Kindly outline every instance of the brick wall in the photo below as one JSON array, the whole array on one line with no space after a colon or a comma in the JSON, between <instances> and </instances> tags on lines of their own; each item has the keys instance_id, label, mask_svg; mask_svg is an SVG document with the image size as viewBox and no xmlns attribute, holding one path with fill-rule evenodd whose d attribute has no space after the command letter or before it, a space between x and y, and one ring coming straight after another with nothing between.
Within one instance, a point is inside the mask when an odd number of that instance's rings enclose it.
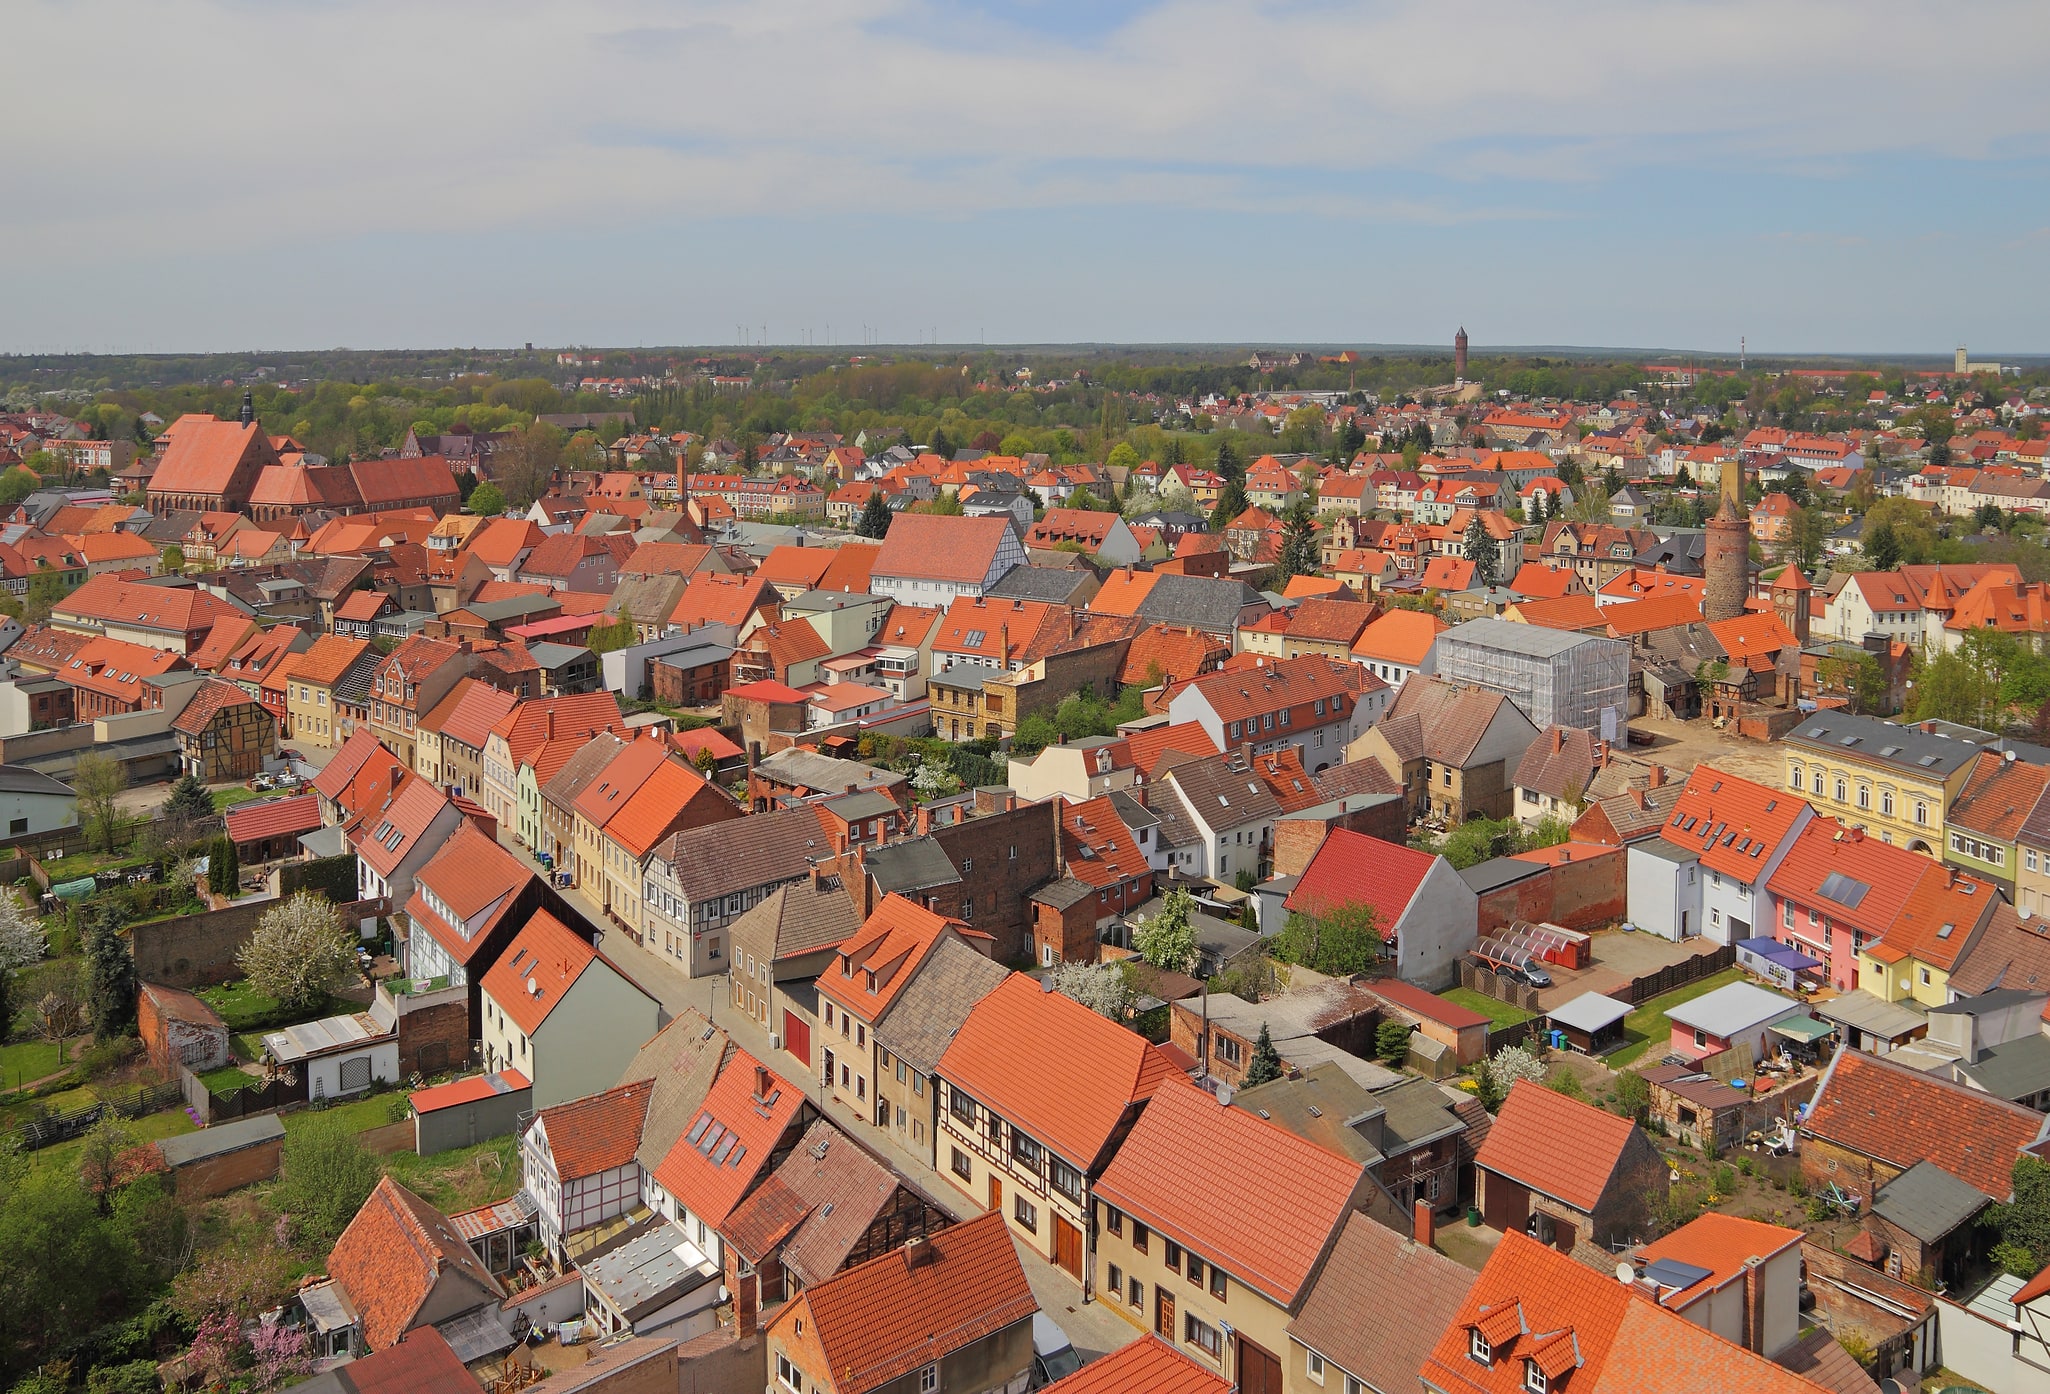
<instances>
[{"instance_id":1,"label":"brick wall","mask_svg":"<svg viewBox=\"0 0 2050 1394\"><path fill-rule=\"evenodd\" d=\"M1332 829L1341 828L1401 845L1407 842L1407 807L1399 795L1325 819L1285 818L1275 821L1273 838L1273 875L1299 877Z\"/></svg>"},{"instance_id":2,"label":"brick wall","mask_svg":"<svg viewBox=\"0 0 2050 1394\"><path fill-rule=\"evenodd\" d=\"M1028 894L1057 876L1056 805L1047 802L979 816L949 827L934 829L933 836L965 879L958 885L938 890L940 913L960 914L960 897L975 896L974 928L995 937L992 956L1002 963L1021 960L1031 952ZM978 812L985 801L978 795Z\"/></svg>"},{"instance_id":3,"label":"brick wall","mask_svg":"<svg viewBox=\"0 0 2050 1394\"><path fill-rule=\"evenodd\" d=\"M430 1075L465 1066L470 1057L469 1011L465 1002L457 1000L405 1011L397 1017L397 1039L400 1075Z\"/></svg>"},{"instance_id":4,"label":"brick wall","mask_svg":"<svg viewBox=\"0 0 2050 1394\"><path fill-rule=\"evenodd\" d=\"M1033 924L1031 952L1036 963L1047 963L1046 950L1051 946L1055 961L1088 963L1097 961L1099 946L1096 930L1096 896L1090 895L1063 911L1042 903L1032 903Z\"/></svg>"},{"instance_id":5,"label":"brick wall","mask_svg":"<svg viewBox=\"0 0 2050 1394\"><path fill-rule=\"evenodd\" d=\"M1803 1129L1799 1148L1803 1180L1811 1190L1821 1190L1832 1184L1860 1198L1861 1208L1868 1207L1876 1189L1898 1176L1904 1168L1876 1161L1862 1154L1810 1134Z\"/></svg>"},{"instance_id":6,"label":"brick wall","mask_svg":"<svg viewBox=\"0 0 2050 1394\"><path fill-rule=\"evenodd\" d=\"M234 958L265 912L277 903L270 899L133 926L131 936L138 978L185 989L220 982L242 976Z\"/></svg>"},{"instance_id":7,"label":"brick wall","mask_svg":"<svg viewBox=\"0 0 2050 1394\"><path fill-rule=\"evenodd\" d=\"M1595 854L1574 853L1574 860L1545 868L1537 874L1482 894L1478 903L1478 931L1484 934L1518 919L1559 924L1572 929L1587 930L1615 923L1627 914L1626 879L1626 852L1619 847Z\"/></svg>"},{"instance_id":8,"label":"brick wall","mask_svg":"<svg viewBox=\"0 0 2050 1394\"><path fill-rule=\"evenodd\" d=\"M174 1191L178 1199L185 1201L214 1197L235 1189L275 1178L281 1167L282 1141L275 1139L178 1168L173 1174Z\"/></svg>"}]
</instances>

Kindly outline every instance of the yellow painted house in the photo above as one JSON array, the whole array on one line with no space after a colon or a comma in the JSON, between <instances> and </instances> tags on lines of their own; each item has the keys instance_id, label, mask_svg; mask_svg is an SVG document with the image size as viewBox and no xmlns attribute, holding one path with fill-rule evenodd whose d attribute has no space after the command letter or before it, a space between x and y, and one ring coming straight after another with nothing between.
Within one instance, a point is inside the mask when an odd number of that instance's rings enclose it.
<instances>
[{"instance_id":1,"label":"yellow painted house","mask_svg":"<svg viewBox=\"0 0 2050 1394\"><path fill-rule=\"evenodd\" d=\"M1986 744L1964 735L1945 734L1936 723L1902 725L1876 718L1831 711L1816 713L1784 738L1784 788L1801 795L1823 816L1879 837L1880 841L1939 859L1945 854L1947 815Z\"/></svg>"}]
</instances>

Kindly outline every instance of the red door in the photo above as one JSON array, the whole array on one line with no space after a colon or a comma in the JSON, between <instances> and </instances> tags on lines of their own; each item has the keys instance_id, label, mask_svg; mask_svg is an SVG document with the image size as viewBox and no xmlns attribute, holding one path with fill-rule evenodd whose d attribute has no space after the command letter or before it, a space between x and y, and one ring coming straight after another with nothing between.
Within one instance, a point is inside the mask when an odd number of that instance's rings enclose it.
<instances>
[{"instance_id":1,"label":"red door","mask_svg":"<svg viewBox=\"0 0 2050 1394\"><path fill-rule=\"evenodd\" d=\"M785 1049L795 1057L809 1063L809 1024L795 1015L792 1011L786 1008L784 1013L783 1032Z\"/></svg>"}]
</instances>

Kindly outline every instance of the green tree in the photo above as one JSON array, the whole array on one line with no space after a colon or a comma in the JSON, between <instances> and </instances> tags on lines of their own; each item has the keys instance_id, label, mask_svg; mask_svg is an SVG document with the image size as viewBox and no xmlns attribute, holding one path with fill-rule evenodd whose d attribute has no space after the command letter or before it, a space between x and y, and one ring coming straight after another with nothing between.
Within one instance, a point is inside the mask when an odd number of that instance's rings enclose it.
<instances>
[{"instance_id":1,"label":"green tree","mask_svg":"<svg viewBox=\"0 0 2050 1394\"><path fill-rule=\"evenodd\" d=\"M505 495L497 485L483 482L473 489L467 501L468 511L473 515L484 518L493 518L504 514L506 507Z\"/></svg>"},{"instance_id":2,"label":"green tree","mask_svg":"<svg viewBox=\"0 0 2050 1394\"><path fill-rule=\"evenodd\" d=\"M1322 907L1315 913L1292 911L1281 931L1273 940L1272 951L1275 958L1330 976L1347 977L1370 970L1381 958L1382 938L1378 913L1370 906L1356 901Z\"/></svg>"},{"instance_id":3,"label":"green tree","mask_svg":"<svg viewBox=\"0 0 2050 1394\"><path fill-rule=\"evenodd\" d=\"M0 1251L9 1257L0 1266L0 1340L14 1369L43 1360L65 1342L97 1329L110 1315L118 1315L143 1278L134 1243L123 1226L100 1214L95 1202L65 1168L47 1167L29 1171L16 1160L0 1160Z\"/></svg>"},{"instance_id":4,"label":"green tree","mask_svg":"<svg viewBox=\"0 0 2050 1394\"><path fill-rule=\"evenodd\" d=\"M79 1149L79 1173L81 1186L95 1199L100 1215L112 1215L114 1195L121 1180L123 1159L138 1144L135 1134L116 1117L104 1116L85 1134Z\"/></svg>"},{"instance_id":5,"label":"green tree","mask_svg":"<svg viewBox=\"0 0 2050 1394\"><path fill-rule=\"evenodd\" d=\"M302 891L268 908L237 954L236 961L253 989L290 1007L304 1009L323 1003L355 973L355 936L333 903L318 893Z\"/></svg>"},{"instance_id":6,"label":"green tree","mask_svg":"<svg viewBox=\"0 0 2050 1394\"><path fill-rule=\"evenodd\" d=\"M1495 542L1489 535L1481 512L1476 509L1463 539L1463 551L1465 558L1474 564L1474 582L1477 588L1491 588L1497 583L1499 551Z\"/></svg>"},{"instance_id":7,"label":"green tree","mask_svg":"<svg viewBox=\"0 0 2050 1394\"><path fill-rule=\"evenodd\" d=\"M1902 564L1902 548L1892 524L1882 521L1875 524L1868 518L1862 533L1862 547L1869 565L1874 571L1894 571Z\"/></svg>"},{"instance_id":8,"label":"green tree","mask_svg":"<svg viewBox=\"0 0 2050 1394\"><path fill-rule=\"evenodd\" d=\"M46 562L38 562L38 568L29 581L24 598L24 612L32 622L41 623L48 621L55 606L63 601L75 587L67 583L63 574L50 567Z\"/></svg>"},{"instance_id":9,"label":"green tree","mask_svg":"<svg viewBox=\"0 0 2050 1394\"><path fill-rule=\"evenodd\" d=\"M1391 1065L1399 1065L1407 1056L1411 1029L1408 1023L1393 1017L1388 1017L1381 1022L1376 1032L1376 1053L1382 1061Z\"/></svg>"},{"instance_id":10,"label":"green tree","mask_svg":"<svg viewBox=\"0 0 2050 1394\"><path fill-rule=\"evenodd\" d=\"M1157 968L1178 973L1189 973L1197 962L1198 948L1192 921L1194 906L1193 898L1186 889L1176 888L1167 895L1159 912L1138 922L1133 930L1133 947L1146 962Z\"/></svg>"},{"instance_id":11,"label":"green tree","mask_svg":"<svg viewBox=\"0 0 2050 1394\"><path fill-rule=\"evenodd\" d=\"M1308 499L1299 499L1289 507L1284 515L1280 549L1280 577L1284 582L1291 577L1316 574L1320 566L1319 547L1312 507Z\"/></svg>"},{"instance_id":12,"label":"green tree","mask_svg":"<svg viewBox=\"0 0 2050 1394\"><path fill-rule=\"evenodd\" d=\"M182 574L187 563L182 547L175 543L164 547L161 556L161 570L168 575Z\"/></svg>"},{"instance_id":13,"label":"green tree","mask_svg":"<svg viewBox=\"0 0 2050 1394\"><path fill-rule=\"evenodd\" d=\"M1244 484L1244 463L1230 433L1226 432L1219 435L1212 469L1230 483Z\"/></svg>"},{"instance_id":14,"label":"green tree","mask_svg":"<svg viewBox=\"0 0 2050 1394\"><path fill-rule=\"evenodd\" d=\"M633 620L622 614L607 622L594 626L586 635L586 647L595 654L602 654L631 646L637 641L637 632Z\"/></svg>"},{"instance_id":15,"label":"green tree","mask_svg":"<svg viewBox=\"0 0 2050 1394\"><path fill-rule=\"evenodd\" d=\"M1273 1044L1268 1024L1264 1020L1242 1079L1242 1087L1252 1087L1279 1078L1282 1072L1281 1060Z\"/></svg>"},{"instance_id":16,"label":"green tree","mask_svg":"<svg viewBox=\"0 0 2050 1394\"><path fill-rule=\"evenodd\" d=\"M98 1042L107 1042L129 1031L135 1025L138 983L135 962L127 941L119 931L118 921L110 915L97 920L87 931L84 942L87 1004L93 1033Z\"/></svg>"},{"instance_id":17,"label":"green tree","mask_svg":"<svg viewBox=\"0 0 2050 1394\"><path fill-rule=\"evenodd\" d=\"M878 486L870 494L856 523L855 532L861 537L880 540L887 535L892 517L883 489Z\"/></svg>"},{"instance_id":18,"label":"green tree","mask_svg":"<svg viewBox=\"0 0 2050 1394\"><path fill-rule=\"evenodd\" d=\"M1136 449L1128 442L1120 442L1108 452L1104 462L1106 471L1122 468L1128 470L1136 468L1142 462Z\"/></svg>"},{"instance_id":19,"label":"green tree","mask_svg":"<svg viewBox=\"0 0 2050 1394\"><path fill-rule=\"evenodd\" d=\"M1533 526L1542 529L1547 519L1547 494L1541 490L1533 493L1527 515L1528 522Z\"/></svg>"},{"instance_id":20,"label":"green tree","mask_svg":"<svg viewBox=\"0 0 2050 1394\"><path fill-rule=\"evenodd\" d=\"M89 750L77 756L71 783L77 804L79 821L87 836L99 842L104 851L112 854L121 824L117 797L128 785L124 767L113 758L100 752Z\"/></svg>"},{"instance_id":21,"label":"green tree","mask_svg":"<svg viewBox=\"0 0 2050 1394\"><path fill-rule=\"evenodd\" d=\"M1973 525L1975 530L1981 532L1991 532L2000 530L2003 520L2002 511L1998 505L1991 503L1984 503L1975 507L1973 515Z\"/></svg>"},{"instance_id":22,"label":"green tree","mask_svg":"<svg viewBox=\"0 0 2050 1394\"><path fill-rule=\"evenodd\" d=\"M1489 860L1526 850L1523 829L1513 820L1476 819L1460 825L1447 834L1438 850L1456 870L1462 870Z\"/></svg>"},{"instance_id":23,"label":"green tree","mask_svg":"<svg viewBox=\"0 0 2050 1394\"><path fill-rule=\"evenodd\" d=\"M312 1115L302 1128L285 1136L281 1181L273 1193L273 1207L285 1215L302 1241L324 1252L370 1196L381 1176L377 1160L364 1148L345 1118L336 1114Z\"/></svg>"},{"instance_id":24,"label":"green tree","mask_svg":"<svg viewBox=\"0 0 2050 1394\"><path fill-rule=\"evenodd\" d=\"M239 892L239 855L231 838L222 836L215 839L209 851L208 884L214 895L231 898Z\"/></svg>"},{"instance_id":25,"label":"green tree","mask_svg":"<svg viewBox=\"0 0 2050 1394\"><path fill-rule=\"evenodd\" d=\"M2001 1237L1992 1257L2012 1274L2029 1279L2050 1265L2050 1164L2026 1154L2017 1158L2011 1171L2013 1200L1992 1208L1987 1219Z\"/></svg>"},{"instance_id":26,"label":"green tree","mask_svg":"<svg viewBox=\"0 0 2050 1394\"><path fill-rule=\"evenodd\" d=\"M1834 521L1819 508L1797 507L1789 517L1787 539L1782 554L1793 564L1805 569L1814 567L1820 560Z\"/></svg>"},{"instance_id":27,"label":"green tree","mask_svg":"<svg viewBox=\"0 0 2050 1394\"><path fill-rule=\"evenodd\" d=\"M159 816L164 822L195 821L212 817L215 811L213 801L205 785L194 775L186 773L173 782Z\"/></svg>"}]
</instances>

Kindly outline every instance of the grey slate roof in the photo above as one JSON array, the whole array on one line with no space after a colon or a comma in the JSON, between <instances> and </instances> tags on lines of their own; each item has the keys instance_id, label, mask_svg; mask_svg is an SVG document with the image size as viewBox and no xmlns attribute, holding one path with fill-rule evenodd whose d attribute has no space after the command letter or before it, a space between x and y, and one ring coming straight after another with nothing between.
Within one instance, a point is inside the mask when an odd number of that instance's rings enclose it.
<instances>
[{"instance_id":1,"label":"grey slate roof","mask_svg":"<svg viewBox=\"0 0 2050 1394\"><path fill-rule=\"evenodd\" d=\"M1939 734L1926 734L1917 727L1832 710L1800 723L1784 739L1790 747L1826 753L1830 758L1854 760L1896 769L1918 778L1941 781L1973 760L1986 746L1970 740Z\"/></svg>"},{"instance_id":2,"label":"grey slate roof","mask_svg":"<svg viewBox=\"0 0 2050 1394\"><path fill-rule=\"evenodd\" d=\"M1957 1066L1958 1072L1989 1093L2010 1101L2022 1100L2050 1088L2050 1037L2032 1033L1984 1051L1977 1062Z\"/></svg>"},{"instance_id":3,"label":"grey slate roof","mask_svg":"<svg viewBox=\"0 0 2050 1394\"><path fill-rule=\"evenodd\" d=\"M0 764L0 793L19 794L43 794L66 798L74 797L72 789L49 776L23 766Z\"/></svg>"},{"instance_id":4,"label":"grey slate roof","mask_svg":"<svg viewBox=\"0 0 2050 1394\"><path fill-rule=\"evenodd\" d=\"M642 1045L618 1081L621 1085L647 1079L653 1083L636 1155L640 1167L652 1174L694 1118L713 1083L730 1043L726 1033L694 1010L687 1009L659 1033Z\"/></svg>"},{"instance_id":5,"label":"grey slate roof","mask_svg":"<svg viewBox=\"0 0 2050 1394\"><path fill-rule=\"evenodd\" d=\"M1927 1160L1917 1163L1877 1191L1872 1203L1872 1212L1927 1244L1939 1241L1987 1207L1989 1198L1971 1185Z\"/></svg>"},{"instance_id":6,"label":"grey slate roof","mask_svg":"<svg viewBox=\"0 0 2050 1394\"><path fill-rule=\"evenodd\" d=\"M1234 632L1243 607L1260 603L1259 594L1243 582L1222 578L1196 577L1167 574L1159 577L1137 609L1137 615L1150 622L1189 625L1215 632Z\"/></svg>"},{"instance_id":7,"label":"grey slate roof","mask_svg":"<svg viewBox=\"0 0 2050 1394\"><path fill-rule=\"evenodd\" d=\"M175 1167L241 1150L284 1138L284 1130L276 1115L262 1115L209 1127L198 1132L160 1139L154 1144L167 1165Z\"/></svg>"},{"instance_id":8,"label":"grey slate roof","mask_svg":"<svg viewBox=\"0 0 2050 1394\"><path fill-rule=\"evenodd\" d=\"M971 1009L1007 978L1010 972L960 940L948 939L937 946L904 989L883 1023L876 1029L876 1039L884 1048L925 1074L934 1073L942 1056Z\"/></svg>"},{"instance_id":9,"label":"grey slate roof","mask_svg":"<svg viewBox=\"0 0 2050 1394\"><path fill-rule=\"evenodd\" d=\"M806 876L812 859L832 856L833 850L811 806L761 813L674 833L657 847L655 856L670 865L681 889L692 901Z\"/></svg>"},{"instance_id":10,"label":"grey slate roof","mask_svg":"<svg viewBox=\"0 0 2050 1394\"><path fill-rule=\"evenodd\" d=\"M1091 579L1091 573L1027 565L1013 568L984 593L991 598L1007 598L1065 604L1072 603L1073 598Z\"/></svg>"},{"instance_id":11,"label":"grey slate roof","mask_svg":"<svg viewBox=\"0 0 2050 1394\"><path fill-rule=\"evenodd\" d=\"M781 783L832 792L849 792L855 789L891 789L905 782L906 776L859 762L828 756L800 747L794 747L763 759L755 766L758 774Z\"/></svg>"},{"instance_id":12,"label":"grey slate roof","mask_svg":"<svg viewBox=\"0 0 2050 1394\"><path fill-rule=\"evenodd\" d=\"M866 864L868 874L880 893L902 893L958 883L960 879L959 872L936 839L926 836L878 848L867 855Z\"/></svg>"},{"instance_id":13,"label":"grey slate roof","mask_svg":"<svg viewBox=\"0 0 2050 1394\"><path fill-rule=\"evenodd\" d=\"M1367 1134L1347 1122L1377 1110L1376 1095L1350 1078L1336 1062L1326 1061L1302 1070L1297 1078L1284 1075L1266 1083L1240 1089L1233 1094L1231 1106L1256 1113L1293 1134L1373 1169L1386 1159Z\"/></svg>"}]
</instances>

